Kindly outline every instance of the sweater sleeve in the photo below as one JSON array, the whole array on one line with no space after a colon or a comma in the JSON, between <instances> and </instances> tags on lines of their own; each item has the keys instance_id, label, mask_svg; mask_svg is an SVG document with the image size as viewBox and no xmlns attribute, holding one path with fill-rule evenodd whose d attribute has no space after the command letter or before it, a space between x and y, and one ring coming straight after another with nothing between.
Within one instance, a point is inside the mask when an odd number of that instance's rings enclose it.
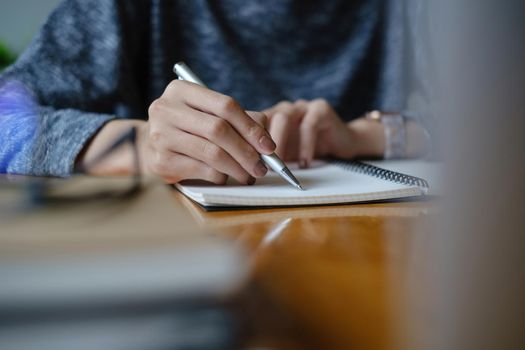
<instances>
[{"instance_id":1,"label":"sweater sleeve","mask_svg":"<svg viewBox=\"0 0 525 350\"><path fill-rule=\"evenodd\" d=\"M0 128L5 131L0 132L0 172L46 176L67 176L73 172L75 160L83 147L105 123L115 118L127 118L145 113L143 93L137 81L135 65L141 42L141 16L148 16L139 7L140 1L96 0L66 0L61 3L50 16L33 42L14 65L8 68L0 77Z\"/></svg>"}]
</instances>

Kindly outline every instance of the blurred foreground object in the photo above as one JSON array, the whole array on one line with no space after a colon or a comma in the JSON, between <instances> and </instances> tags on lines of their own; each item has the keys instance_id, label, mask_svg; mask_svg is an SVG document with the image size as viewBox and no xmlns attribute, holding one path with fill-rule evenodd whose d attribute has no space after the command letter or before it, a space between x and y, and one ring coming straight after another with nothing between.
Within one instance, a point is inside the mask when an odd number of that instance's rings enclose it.
<instances>
[{"instance_id":1,"label":"blurred foreground object","mask_svg":"<svg viewBox=\"0 0 525 350\"><path fill-rule=\"evenodd\" d=\"M222 305L226 297L241 285L246 274L245 256L239 248L196 227L174 200L169 188L160 183L151 182L136 196L119 201L114 198L66 205L42 206L14 212L10 217L2 217L0 227L0 349L163 349L226 349L232 346L235 320ZM103 179L78 176L68 180L49 179L55 188L58 182L64 195L103 188L118 190L130 185L122 178ZM24 178L15 183L2 183L0 190L4 194L0 202L11 201L15 203L26 183L36 179Z\"/></svg>"},{"instance_id":2,"label":"blurred foreground object","mask_svg":"<svg viewBox=\"0 0 525 350\"><path fill-rule=\"evenodd\" d=\"M421 332L420 342L413 349L525 349L525 252L525 205L525 110L523 105L525 48L525 35L523 17L525 6L523 1L496 2L434 1L431 13L437 29L430 40L435 44L436 68L441 81L437 82L438 97L435 113L444 119L443 144L447 167L446 173L448 192L444 202L445 213L440 224L430 240L433 252L428 257L428 266L413 284L421 291L424 284L428 292L422 308L429 317L428 327Z\"/></svg>"}]
</instances>

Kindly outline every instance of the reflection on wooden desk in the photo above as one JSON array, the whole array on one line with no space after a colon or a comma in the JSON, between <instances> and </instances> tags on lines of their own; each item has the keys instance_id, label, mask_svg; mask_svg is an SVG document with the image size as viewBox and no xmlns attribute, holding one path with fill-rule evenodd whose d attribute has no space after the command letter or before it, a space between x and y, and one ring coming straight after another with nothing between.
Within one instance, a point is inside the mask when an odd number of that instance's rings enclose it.
<instances>
[{"instance_id":1,"label":"reflection on wooden desk","mask_svg":"<svg viewBox=\"0 0 525 350\"><path fill-rule=\"evenodd\" d=\"M250 250L253 264L251 289L248 298L260 298L259 302L252 300L257 306L251 315L254 325L253 344L278 349L310 348L315 349L382 349L403 348L405 330L410 325L404 315L409 301L405 284L407 276L423 262L418 256L424 257L422 251L415 252L429 233L423 227L437 209L436 202L374 204L347 206L207 213L179 194L175 194L201 225L219 227L223 234L240 242ZM276 321L286 319L292 322L279 331L265 323L261 324L256 320L261 318ZM276 337L285 337L279 341Z\"/></svg>"}]
</instances>

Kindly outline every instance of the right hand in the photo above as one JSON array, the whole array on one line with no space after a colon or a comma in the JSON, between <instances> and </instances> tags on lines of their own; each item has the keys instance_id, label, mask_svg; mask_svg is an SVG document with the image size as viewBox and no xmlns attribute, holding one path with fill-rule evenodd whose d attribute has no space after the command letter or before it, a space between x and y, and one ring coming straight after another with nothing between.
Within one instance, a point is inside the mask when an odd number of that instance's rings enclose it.
<instances>
[{"instance_id":1,"label":"right hand","mask_svg":"<svg viewBox=\"0 0 525 350\"><path fill-rule=\"evenodd\" d=\"M149 121L139 126L138 146L143 172L159 176L169 183L175 183L187 179L199 179L218 184L224 184L229 176L243 184L254 184L256 178L264 176L268 170L260 158L260 154L271 154L276 146L266 129L267 117L262 113L244 111L236 101L230 97L189 82L174 80L168 86L161 97L153 102L149 108Z\"/></svg>"}]
</instances>

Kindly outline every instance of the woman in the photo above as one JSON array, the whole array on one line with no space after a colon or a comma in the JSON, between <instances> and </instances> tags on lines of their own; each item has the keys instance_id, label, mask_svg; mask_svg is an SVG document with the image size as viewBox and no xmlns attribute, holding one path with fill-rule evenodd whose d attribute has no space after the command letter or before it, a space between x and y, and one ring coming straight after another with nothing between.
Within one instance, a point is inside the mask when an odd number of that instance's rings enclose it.
<instances>
[{"instance_id":1,"label":"woman","mask_svg":"<svg viewBox=\"0 0 525 350\"><path fill-rule=\"evenodd\" d=\"M400 2L375 0L287 1L172 1L66 0L53 12L35 40L18 61L1 76L3 83L19 82L35 96L38 121L31 147L22 147L7 168L9 172L62 176L71 174L77 166L85 168L121 134L134 125L138 131L137 145L143 173L157 175L172 183L191 178L223 184L229 176L244 184L252 184L268 171L258 154L274 152L307 168L314 157L331 156L345 158L368 157L402 157L420 154L425 148L425 132L418 123L396 114L384 114L373 110L401 111L403 107L404 13ZM133 172L133 150L123 147L89 170L92 174L107 175ZM172 64L180 60L185 60L211 89L173 79Z\"/></svg>"}]
</instances>

